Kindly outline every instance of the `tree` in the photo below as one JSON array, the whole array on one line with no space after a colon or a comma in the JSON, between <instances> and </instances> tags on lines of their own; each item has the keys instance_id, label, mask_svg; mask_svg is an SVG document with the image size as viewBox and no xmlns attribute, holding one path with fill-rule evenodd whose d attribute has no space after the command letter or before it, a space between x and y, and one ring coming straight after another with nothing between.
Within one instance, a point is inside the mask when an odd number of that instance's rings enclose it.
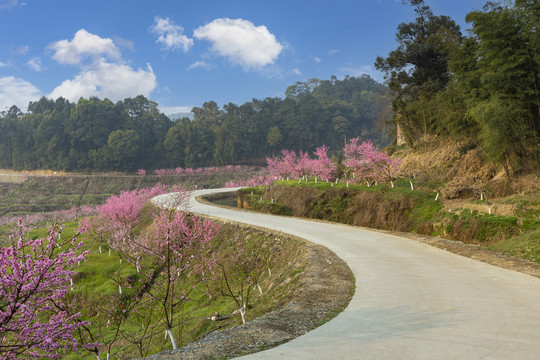
<instances>
[{"instance_id":1,"label":"tree","mask_svg":"<svg viewBox=\"0 0 540 360\"><path fill-rule=\"evenodd\" d=\"M171 120L159 111L158 104L145 98L144 96L140 95L134 98L127 98L117 106L127 114L127 123L126 128L135 130L139 137L140 147L142 156L139 159L139 167L147 168L165 166L166 160L164 142L167 133L172 124Z\"/></svg>"},{"instance_id":2,"label":"tree","mask_svg":"<svg viewBox=\"0 0 540 360\"><path fill-rule=\"evenodd\" d=\"M429 119L417 113L417 109L408 107L413 103L423 99L429 99L438 92L445 89L451 75L448 68L449 58L449 48L448 43L456 43L462 36L458 25L447 16L435 16L429 7L425 5L423 0L407 0L415 8L416 18L414 22L399 24L396 36L398 48L390 52L387 58L377 57L375 67L385 73L385 78L394 95L393 107L397 114L396 121L410 143L431 129L433 119Z\"/></svg>"},{"instance_id":3,"label":"tree","mask_svg":"<svg viewBox=\"0 0 540 360\"><path fill-rule=\"evenodd\" d=\"M188 194L186 190L178 187L171 190L176 194L173 201L167 205L175 210L155 212L152 216L152 226L135 231L140 219L139 215L147 200L165 192L164 187L158 186L152 189L137 190L110 197L105 205L100 207L101 225L108 236L108 245L120 253L121 257L136 267L141 274L143 283L139 285L139 293L138 306L156 309L174 348L176 349L176 342L172 332L174 313L183 302L187 301L196 284L207 279L212 264L208 255L209 244L219 230L219 226L210 220L194 216L185 211ZM122 279L119 271L116 280L121 287L128 279Z\"/></svg>"},{"instance_id":4,"label":"tree","mask_svg":"<svg viewBox=\"0 0 540 360\"><path fill-rule=\"evenodd\" d=\"M185 151L185 145L187 133L187 128L191 126L191 122L188 118L184 118L179 120L169 128L164 141L164 145L166 150L166 155L169 161L169 164L175 167L180 167L184 166L184 161L186 156Z\"/></svg>"},{"instance_id":5,"label":"tree","mask_svg":"<svg viewBox=\"0 0 540 360\"><path fill-rule=\"evenodd\" d=\"M136 163L140 150L139 136L135 130L117 130L109 134L107 145L107 158L114 169L125 170L133 170L139 165Z\"/></svg>"},{"instance_id":6,"label":"tree","mask_svg":"<svg viewBox=\"0 0 540 360\"><path fill-rule=\"evenodd\" d=\"M483 11L473 11L467 15L466 20L472 24L472 29L477 43L475 55L479 85L478 89L471 91L471 99L468 104L469 114L480 126L480 138L485 150L491 159L502 164L507 171L519 165L520 160L535 156L537 170L539 165L537 144L540 133L540 65L538 53L539 44L537 28L540 23L538 15L540 11L540 7L529 1L520 1L513 7L490 3L486 4Z\"/></svg>"},{"instance_id":7,"label":"tree","mask_svg":"<svg viewBox=\"0 0 540 360\"><path fill-rule=\"evenodd\" d=\"M326 181L332 179L335 175L336 167L327 154L329 148L324 145L317 148L315 152L314 152L318 159L312 161L312 175L317 176Z\"/></svg>"},{"instance_id":8,"label":"tree","mask_svg":"<svg viewBox=\"0 0 540 360\"><path fill-rule=\"evenodd\" d=\"M275 127L270 128L268 132L267 141L268 144L272 150L273 152L281 142L283 138L279 129L277 126L273 126Z\"/></svg>"},{"instance_id":9,"label":"tree","mask_svg":"<svg viewBox=\"0 0 540 360\"><path fill-rule=\"evenodd\" d=\"M222 253L216 257L222 259L216 266L213 279L217 286L220 295L232 299L238 307L243 323L246 323L246 314L250 301L254 289L258 289L262 296L261 279L266 271L270 269L270 264L272 260L272 245L267 238L260 236L251 234L246 236L239 241L238 239L227 239L218 251Z\"/></svg>"},{"instance_id":10,"label":"tree","mask_svg":"<svg viewBox=\"0 0 540 360\"><path fill-rule=\"evenodd\" d=\"M79 314L69 315L67 311L59 309L58 304L66 294L71 280L76 273L72 270L78 262L84 260L87 253L81 251L83 243L77 241L76 236L69 240L61 243L55 228L52 229L47 237L34 240L26 240L21 220L19 226L17 237L10 238L10 245L2 247L0 254L0 358L5 359L38 358L58 358L66 351L78 351L79 345L73 333L86 323L78 320Z\"/></svg>"}]
</instances>

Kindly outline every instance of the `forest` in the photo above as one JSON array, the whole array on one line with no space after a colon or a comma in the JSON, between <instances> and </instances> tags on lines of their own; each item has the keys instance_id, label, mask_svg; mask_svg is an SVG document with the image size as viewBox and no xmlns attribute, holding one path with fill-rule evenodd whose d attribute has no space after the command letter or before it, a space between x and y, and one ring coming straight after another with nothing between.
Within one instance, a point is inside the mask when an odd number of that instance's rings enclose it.
<instances>
[{"instance_id":1,"label":"forest","mask_svg":"<svg viewBox=\"0 0 540 360\"><path fill-rule=\"evenodd\" d=\"M391 118L391 108L388 88L367 76L347 77L342 80L333 77L329 80L312 79L289 86L283 98L254 99L239 106L233 103L225 104L222 109L213 101L206 102L200 107L193 107L193 121L187 117L173 121L159 111L158 104L141 95L114 103L106 99L93 98L80 100L75 104L61 98L55 100L44 98L29 104L27 114L14 106L0 114L0 168L19 170L48 169L70 171L135 171L140 168L149 169L235 164L247 164L264 165L266 157L285 148L293 150L313 150L321 144L326 144L340 150L349 137L369 138L383 146L389 143L387 134L382 129L385 121Z\"/></svg>"},{"instance_id":2,"label":"forest","mask_svg":"<svg viewBox=\"0 0 540 360\"><path fill-rule=\"evenodd\" d=\"M470 143L469 148L479 147L487 160L503 166L507 174L534 170L539 175L540 95L540 33L538 29L540 22L540 3L535 0L517 0L513 2L489 2L480 10L470 12L465 18L471 28L467 35L462 34L459 26L449 17L435 15L423 0L408 0L415 10L416 18L414 22L399 24L396 35L398 48L390 52L386 58L379 56L375 64L376 68L384 72L386 81L392 93L394 117L408 145L412 146L425 135L443 136Z\"/></svg>"}]
</instances>

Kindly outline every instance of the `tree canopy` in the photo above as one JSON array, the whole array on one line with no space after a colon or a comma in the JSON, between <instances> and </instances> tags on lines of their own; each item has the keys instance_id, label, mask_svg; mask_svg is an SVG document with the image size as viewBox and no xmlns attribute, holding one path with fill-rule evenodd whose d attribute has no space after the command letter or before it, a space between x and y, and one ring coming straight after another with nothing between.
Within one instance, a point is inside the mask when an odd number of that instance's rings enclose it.
<instances>
[{"instance_id":1,"label":"tree canopy","mask_svg":"<svg viewBox=\"0 0 540 360\"><path fill-rule=\"evenodd\" d=\"M393 94L393 105L396 115L394 119L404 133L407 142L412 146L422 136L428 134L447 136L469 141L481 147L489 160L499 163L509 172L533 167L539 172L540 98L539 94L540 35L538 31L540 20L540 3L532 0L517 0L512 4L505 2L498 3L488 2L482 9L470 12L465 19L472 26L468 36L463 36L454 21L445 16L435 16L423 0L408 0L409 4L415 8L416 18L414 22L399 25L397 32L398 49L390 52L387 58L378 57L375 66L382 71Z\"/></svg>"},{"instance_id":2,"label":"tree canopy","mask_svg":"<svg viewBox=\"0 0 540 360\"><path fill-rule=\"evenodd\" d=\"M0 167L21 170L46 169L73 171L134 171L141 169L187 167L234 164L264 164L266 156L282 148L314 150L324 144L336 149L342 148L346 140L355 137L370 138L382 145L389 144L388 135L379 128L387 120L390 101L387 88L368 76L347 77L342 80L333 77L329 80L310 79L306 83L298 82L287 89L285 98L254 99L241 105L230 103L220 108L215 101L207 101L200 107L193 107L194 119L184 118L173 121L159 111L158 104L141 96L113 103L107 99L89 98L73 103L61 98L55 100L43 98L29 104L27 114L15 107L0 113Z\"/></svg>"}]
</instances>

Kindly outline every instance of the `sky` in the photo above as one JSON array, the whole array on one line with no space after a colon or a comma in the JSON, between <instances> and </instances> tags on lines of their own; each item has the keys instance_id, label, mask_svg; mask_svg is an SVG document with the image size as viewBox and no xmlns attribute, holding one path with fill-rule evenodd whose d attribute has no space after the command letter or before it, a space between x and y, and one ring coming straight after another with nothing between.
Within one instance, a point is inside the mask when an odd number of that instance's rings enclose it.
<instances>
[{"instance_id":1,"label":"sky","mask_svg":"<svg viewBox=\"0 0 540 360\"><path fill-rule=\"evenodd\" d=\"M159 108L167 115L179 112L187 112L207 101L215 101L220 107L231 102L240 105L255 98L283 97L288 86L314 78L325 80L334 75L338 78L366 74L383 83L384 77L373 65L377 56L385 57L396 48L395 35L399 23L414 21L414 9L400 0L167 0L0 0L0 112L16 104L24 113L29 102L44 96L55 99L61 96L73 102L93 96L109 99L114 102L141 94L159 104ZM485 0L424 0L435 14L449 16L465 30L469 27L465 20L466 13L483 7Z\"/></svg>"}]
</instances>

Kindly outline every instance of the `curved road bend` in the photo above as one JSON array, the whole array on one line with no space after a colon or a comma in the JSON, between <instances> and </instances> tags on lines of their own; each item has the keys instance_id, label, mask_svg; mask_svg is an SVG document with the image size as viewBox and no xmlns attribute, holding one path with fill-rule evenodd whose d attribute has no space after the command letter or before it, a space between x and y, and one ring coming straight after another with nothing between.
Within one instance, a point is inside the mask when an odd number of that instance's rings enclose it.
<instances>
[{"instance_id":1,"label":"curved road bend","mask_svg":"<svg viewBox=\"0 0 540 360\"><path fill-rule=\"evenodd\" d=\"M199 203L192 197L190 211L284 232L327 247L347 262L356 277L356 291L348 307L334 319L306 334L278 347L243 357L242 359L427 359L536 359L540 359L540 279L459 256L412 240L355 227L225 209ZM221 191L230 191L234 189L196 191L194 196Z\"/></svg>"}]
</instances>

